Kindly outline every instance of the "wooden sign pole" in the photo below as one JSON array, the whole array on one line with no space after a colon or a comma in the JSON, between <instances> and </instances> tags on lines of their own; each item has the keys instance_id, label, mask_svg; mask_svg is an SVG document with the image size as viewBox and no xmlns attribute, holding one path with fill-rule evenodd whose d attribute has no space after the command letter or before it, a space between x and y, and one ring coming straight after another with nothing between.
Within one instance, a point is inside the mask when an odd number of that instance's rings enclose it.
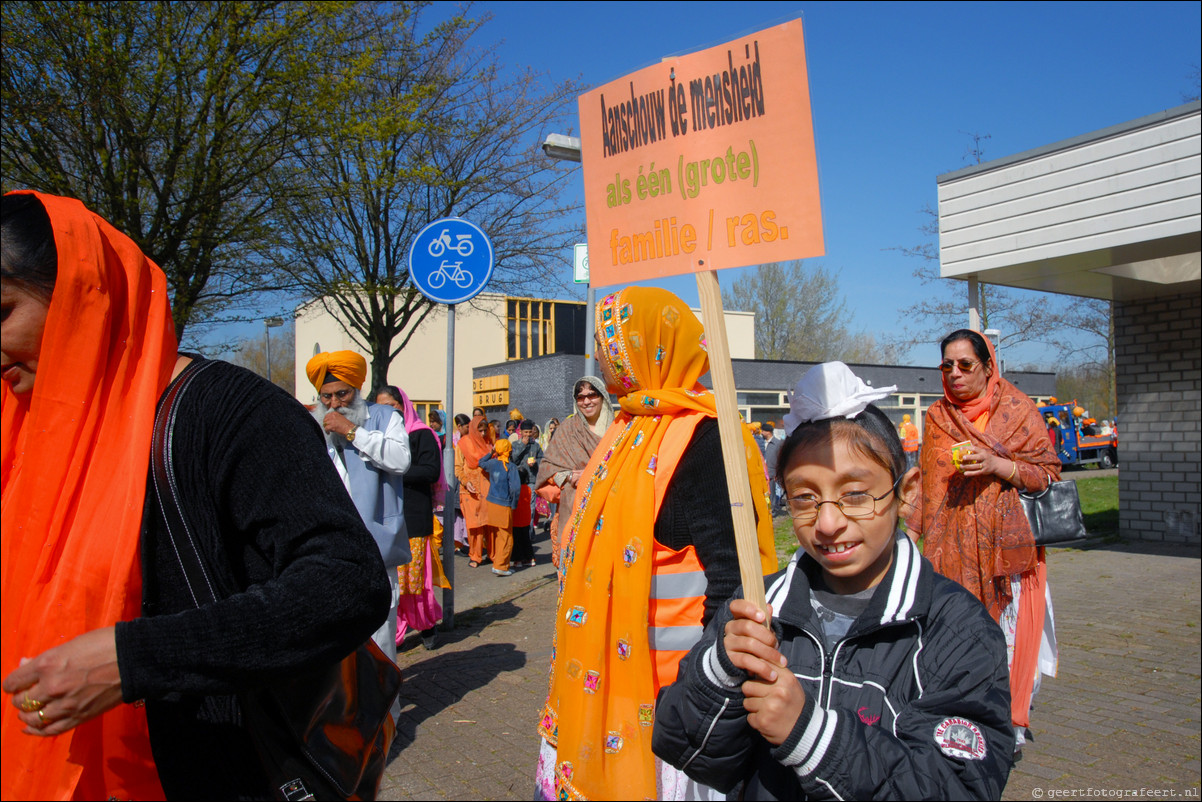
<instances>
[{"instance_id":1,"label":"wooden sign pole","mask_svg":"<svg viewBox=\"0 0 1202 802\"><path fill-rule=\"evenodd\" d=\"M767 614L761 562L742 431L742 420L738 410L735 386L717 272L713 269L696 272L696 278L705 332L711 379L715 396L724 466L731 502L743 595Z\"/></svg>"}]
</instances>

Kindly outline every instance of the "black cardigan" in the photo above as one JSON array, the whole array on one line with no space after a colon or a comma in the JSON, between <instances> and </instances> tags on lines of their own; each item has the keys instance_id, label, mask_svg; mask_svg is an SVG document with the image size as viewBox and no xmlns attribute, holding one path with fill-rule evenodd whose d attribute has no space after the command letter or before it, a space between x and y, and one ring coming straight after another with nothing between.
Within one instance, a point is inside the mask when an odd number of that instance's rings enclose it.
<instances>
[{"instance_id":1,"label":"black cardigan","mask_svg":"<svg viewBox=\"0 0 1202 802\"><path fill-rule=\"evenodd\" d=\"M717 418L707 418L698 424L670 481L654 527L654 536L659 543L677 551L693 544L707 579L703 624L707 624L716 611L732 596L741 583L730 497L723 462Z\"/></svg>"},{"instance_id":2,"label":"black cardigan","mask_svg":"<svg viewBox=\"0 0 1202 802\"><path fill-rule=\"evenodd\" d=\"M386 617L391 593L381 557L327 455L319 428L305 408L280 389L245 370L219 361L198 374L181 398L175 431L175 466L187 522L215 576L220 602L196 609L152 505L153 491L148 485L146 521L142 539L143 617L116 624L116 640L124 701L145 700L153 753L167 798L264 798L269 792L250 741L243 729L235 692L265 684L313 666L337 662L367 640Z\"/></svg>"},{"instance_id":3,"label":"black cardigan","mask_svg":"<svg viewBox=\"0 0 1202 802\"><path fill-rule=\"evenodd\" d=\"M432 485L436 483L440 474L441 458L437 438L430 429L421 429L409 435L411 459L410 467L404 476L403 514L406 524L408 537L427 537L433 533L433 510Z\"/></svg>"}]
</instances>

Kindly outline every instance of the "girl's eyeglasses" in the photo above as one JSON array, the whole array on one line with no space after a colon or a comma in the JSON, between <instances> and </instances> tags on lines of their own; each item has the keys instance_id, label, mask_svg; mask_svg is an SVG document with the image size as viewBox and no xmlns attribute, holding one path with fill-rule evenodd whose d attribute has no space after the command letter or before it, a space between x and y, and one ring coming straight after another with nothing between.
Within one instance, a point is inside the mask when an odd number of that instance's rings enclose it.
<instances>
[{"instance_id":1,"label":"girl's eyeglasses","mask_svg":"<svg viewBox=\"0 0 1202 802\"><path fill-rule=\"evenodd\" d=\"M817 518L820 507L824 504L835 504L847 519L868 518L876 514L876 503L884 499L894 492L903 477L898 477L889 490L880 496L874 496L866 492L855 492L846 494L836 500L820 500L817 496L806 494L788 498L787 501L791 517L801 523L811 523Z\"/></svg>"}]
</instances>

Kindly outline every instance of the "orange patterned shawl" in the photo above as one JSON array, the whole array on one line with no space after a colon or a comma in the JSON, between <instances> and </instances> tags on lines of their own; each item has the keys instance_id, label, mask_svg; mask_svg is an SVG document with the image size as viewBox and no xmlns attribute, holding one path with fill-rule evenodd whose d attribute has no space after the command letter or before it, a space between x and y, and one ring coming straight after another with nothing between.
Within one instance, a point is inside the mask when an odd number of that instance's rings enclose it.
<instances>
[{"instance_id":1,"label":"orange patterned shawl","mask_svg":"<svg viewBox=\"0 0 1202 802\"><path fill-rule=\"evenodd\" d=\"M684 303L672 293L658 288L629 287L604 298L597 306L597 330L603 341L597 358L608 361L623 411L602 438L582 476L583 487L574 510L560 510L570 518L548 700L538 729L557 750L556 783L559 798L643 799L656 797L656 762L651 751L651 721L656 693L647 631L655 520L679 458L701 419L715 416L714 396L696 381L709 369L702 325ZM744 426L745 449L759 523L758 533L764 574L775 570L776 564L761 458L750 434Z\"/></svg>"},{"instance_id":2,"label":"orange patterned shawl","mask_svg":"<svg viewBox=\"0 0 1202 802\"><path fill-rule=\"evenodd\" d=\"M165 276L132 241L75 200L38 194L50 218L58 254L58 276L48 311L34 388L30 394L15 395L6 383L2 388L3 468L2 512L3 674L7 676L23 657L33 657L80 634L140 615L141 585L139 541L155 405L171 376L177 354ZM144 709L124 704L56 738L25 736L13 705L2 704L3 799L163 798L150 750Z\"/></svg>"},{"instance_id":3,"label":"orange patterned shawl","mask_svg":"<svg viewBox=\"0 0 1202 802\"><path fill-rule=\"evenodd\" d=\"M950 453L952 444L967 440L1004 458L1016 460L1022 487L1037 488L1060 477L1060 463L1048 439L1046 425L1033 402L1010 382L996 376L990 383L992 398L988 408L988 421L982 433L958 407L943 398L935 402L927 411L921 455L921 499L906 521L912 534L924 537L924 554L939 572L963 585L984 603L996 621L1010 600L1009 576L1036 568L1037 550L1015 486L994 476L967 478L953 468Z\"/></svg>"}]
</instances>

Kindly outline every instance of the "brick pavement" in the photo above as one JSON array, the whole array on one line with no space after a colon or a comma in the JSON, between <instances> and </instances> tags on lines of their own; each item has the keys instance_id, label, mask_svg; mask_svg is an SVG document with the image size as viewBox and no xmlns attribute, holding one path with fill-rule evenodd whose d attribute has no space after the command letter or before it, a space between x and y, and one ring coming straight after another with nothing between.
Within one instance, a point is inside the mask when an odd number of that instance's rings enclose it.
<instances>
[{"instance_id":1,"label":"brick pavement","mask_svg":"<svg viewBox=\"0 0 1202 802\"><path fill-rule=\"evenodd\" d=\"M1091 542L1080 548L1052 550L1048 561L1060 649L1060 676L1045 680L1033 713L1034 739L1011 775L1003 799L1049 798L1051 790L1096 789L1159 789L1197 796L1202 774L1200 608L1200 556L1196 548ZM541 565L490 586L505 595L495 602L458 615L456 631L444 634L438 650L427 653L411 636L399 659L405 673L402 720L380 798L394 800L445 799L531 799L537 744L535 721L545 694L555 593L553 573ZM461 583L489 582L493 577L462 571Z\"/></svg>"}]
</instances>

